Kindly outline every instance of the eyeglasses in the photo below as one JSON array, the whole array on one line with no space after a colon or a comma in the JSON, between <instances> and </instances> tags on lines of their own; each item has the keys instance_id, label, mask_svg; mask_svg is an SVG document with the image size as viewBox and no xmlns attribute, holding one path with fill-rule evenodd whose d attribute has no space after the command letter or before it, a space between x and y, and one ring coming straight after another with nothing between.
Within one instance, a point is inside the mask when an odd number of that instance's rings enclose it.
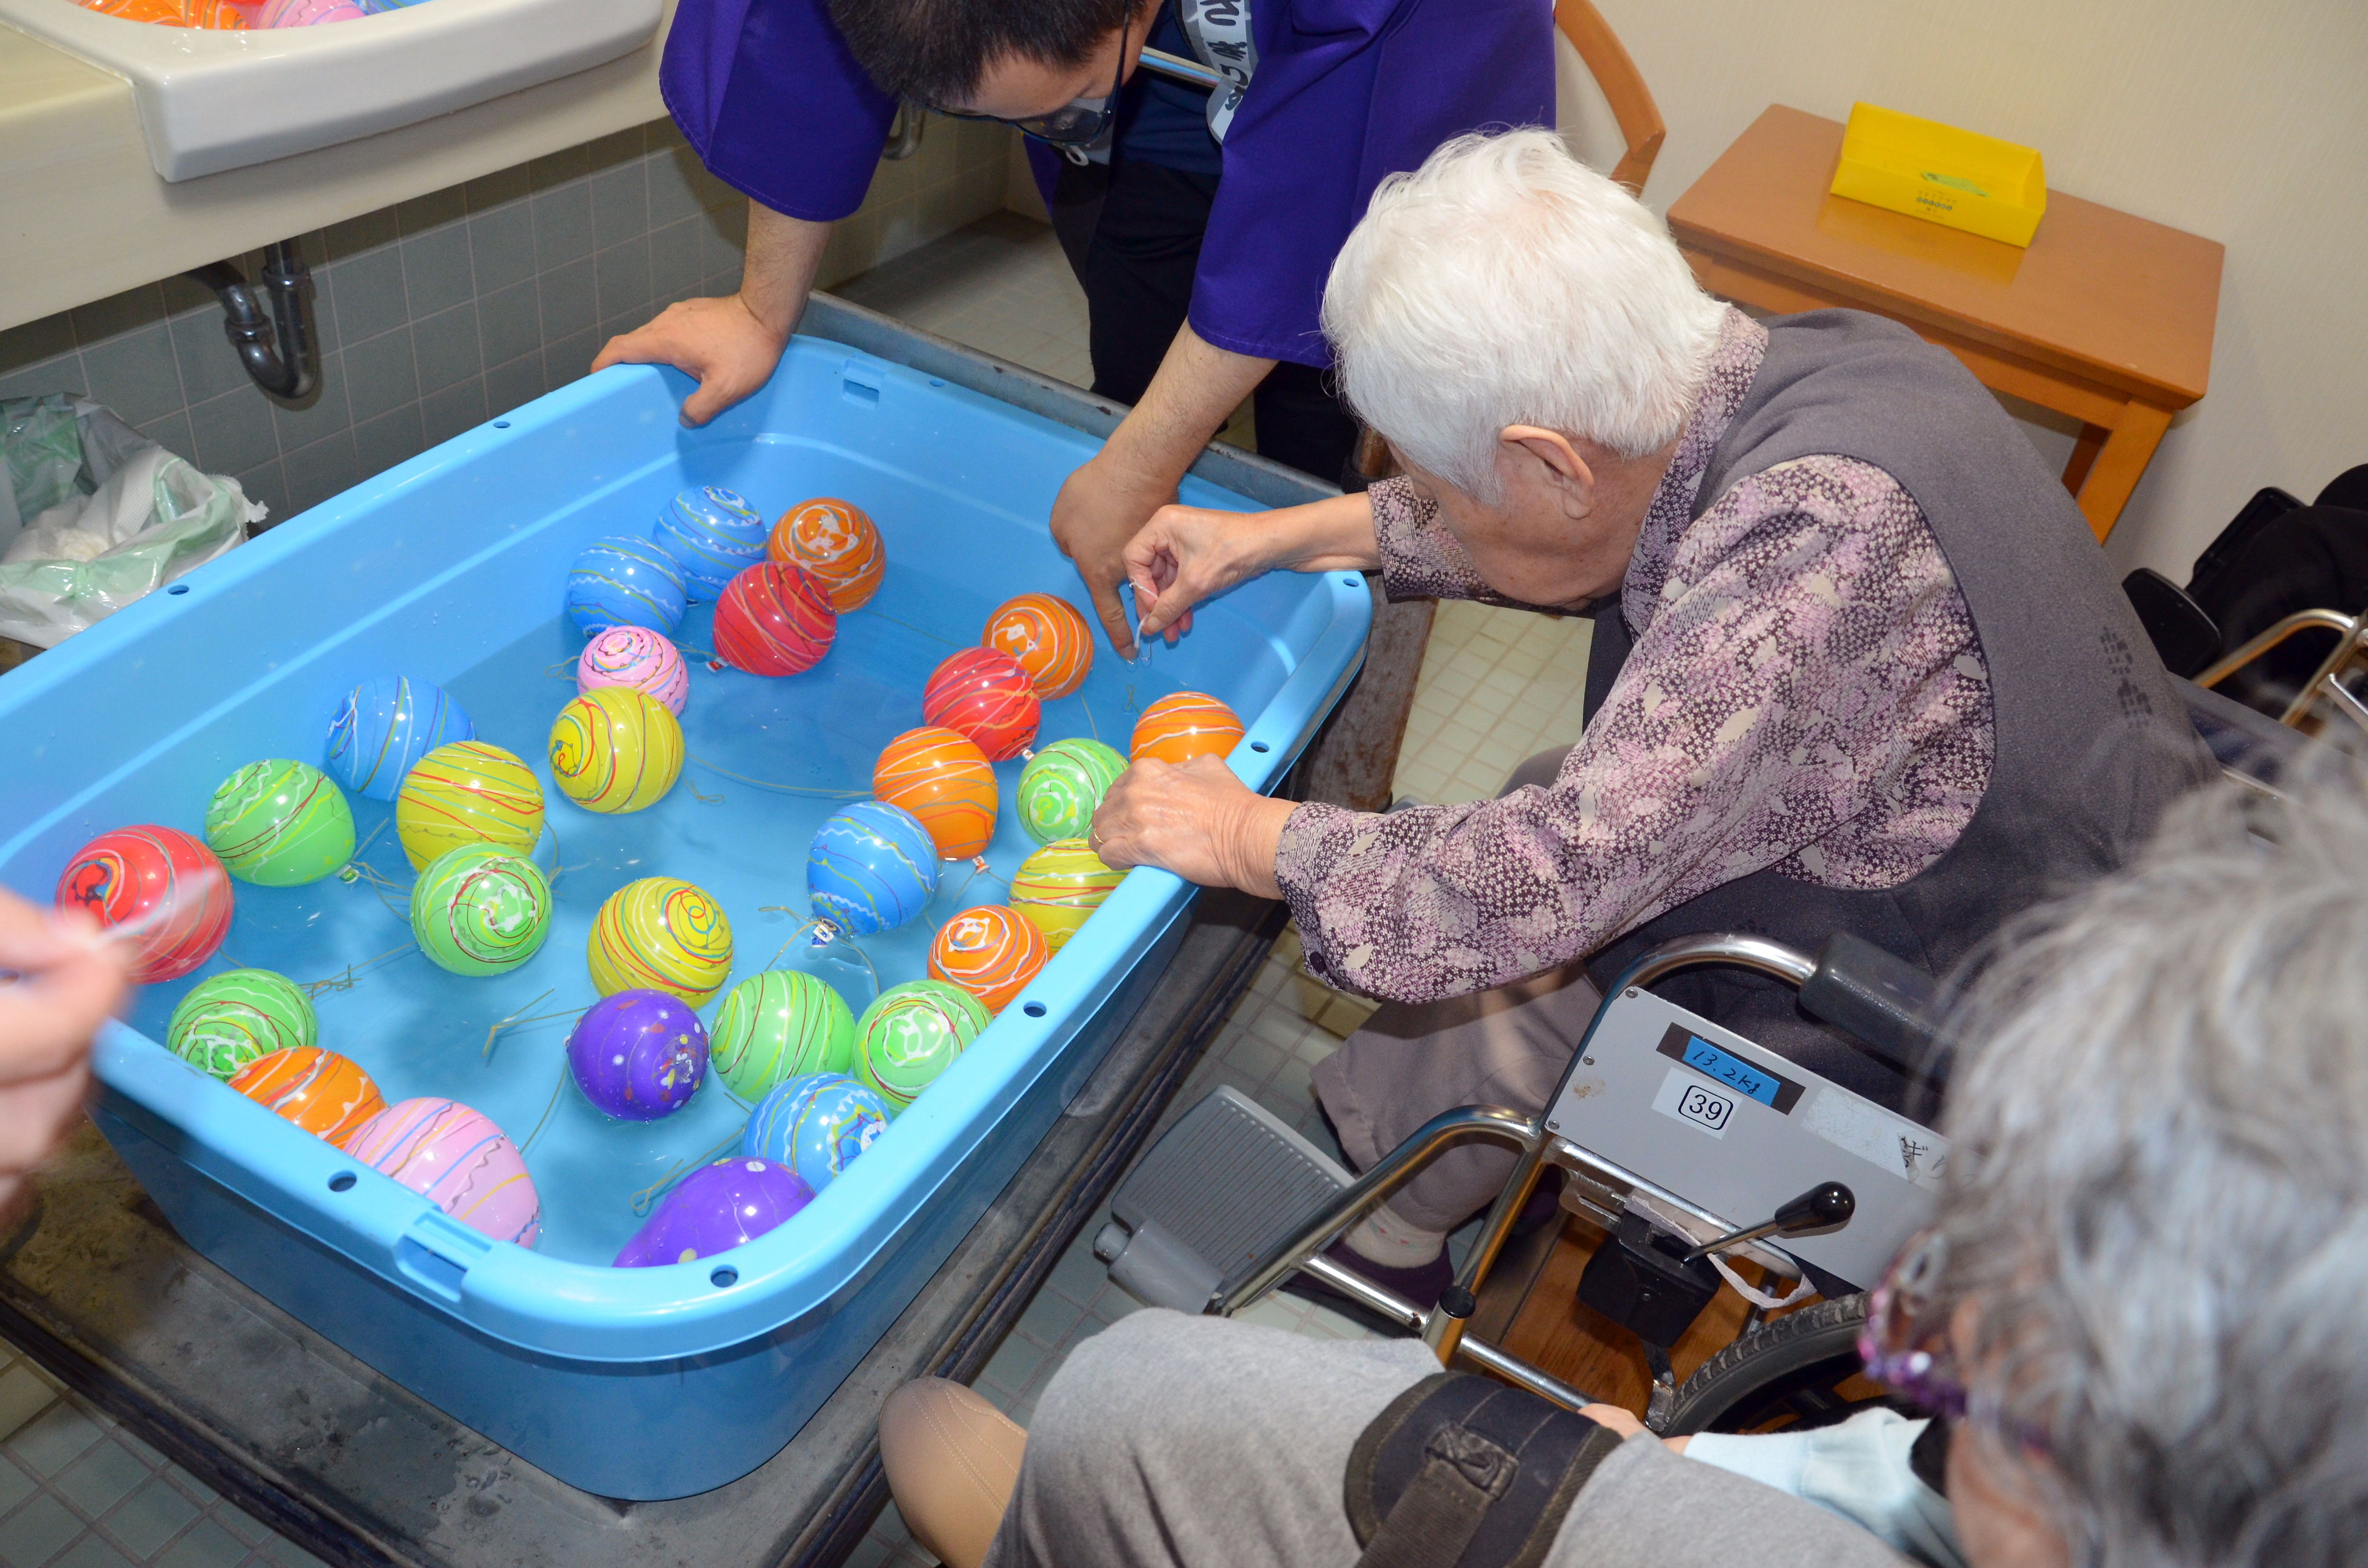
<instances>
[{"instance_id":1,"label":"eyeglasses","mask_svg":"<svg viewBox=\"0 0 2368 1568\"><path fill-rule=\"evenodd\" d=\"M2002 1422L1987 1400L1975 1400L1949 1345L1949 1323L1934 1321L1947 1255L1945 1237L1929 1230L1911 1238L1870 1295L1867 1318L1857 1346L1868 1376L1903 1398L1952 1425L1972 1419L2007 1436L2031 1452L2044 1456L2052 1447L2044 1432L2024 1422Z\"/></svg>"},{"instance_id":2,"label":"eyeglasses","mask_svg":"<svg viewBox=\"0 0 2368 1568\"><path fill-rule=\"evenodd\" d=\"M1099 142L1109 130L1116 114L1128 56L1130 17L1121 21L1117 65L1110 91L1102 99L1079 98L1044 115L1011 118L965 112L928 104L931 111L953 118L1005 123L1018 128L1022 133L1056 146L1084 148Z\"/></svg>"}]
</instances>

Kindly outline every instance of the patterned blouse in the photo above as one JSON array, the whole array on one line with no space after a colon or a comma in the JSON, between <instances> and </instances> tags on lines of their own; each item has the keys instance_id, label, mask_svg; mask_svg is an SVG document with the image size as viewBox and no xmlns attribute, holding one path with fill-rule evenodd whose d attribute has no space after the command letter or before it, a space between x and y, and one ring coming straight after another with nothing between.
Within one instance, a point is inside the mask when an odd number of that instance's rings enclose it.
<instances>
[{"instance_id":1,"label":"patterned blouse","mask_svg":"<svg viewBox=\"0 0 2368 1568\"><path fill-rule=\"evenodd\" d=\"M1816 455L1737 480L1696 520L1689 520L1705 467L1757 371L1769 340L1764 327L1730 310L1705 383L1644 523L1621 590L1634 652L1552 784L1484 802L1419 807L1382 817L1307 802L1289 817L1275 863L1315 973L1334 985L1391 999L1419 1002L1495 987L1579 958L1699 893L1764 869L1822 886L1875 890L1910 880L1955 843L1989 785L1995 735L1987 672L1967 608L1919 507L1887 473L1854 459ZM1431 506L1398 479L1370 492L1388 595L1504 600L1486 587Z\"/></svg>"}]
</instances>

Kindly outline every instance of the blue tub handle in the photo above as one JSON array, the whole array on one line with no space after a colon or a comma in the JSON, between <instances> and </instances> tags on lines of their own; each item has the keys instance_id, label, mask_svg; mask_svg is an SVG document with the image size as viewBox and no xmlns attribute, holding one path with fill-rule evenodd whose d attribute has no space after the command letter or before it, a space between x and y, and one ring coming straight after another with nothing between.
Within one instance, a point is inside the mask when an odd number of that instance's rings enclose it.
<instances>
[{"instance_id":1,"label":"blue tub handle","mask_svg":"<svg viewBox=\"0 0 2368 1568\"><path fill-rule=\"evenodd\" d=\"M396 1266L415 1286L457 1307L462 1301L461 1287L469 1269L491 1252L493 1241L488 1237L432 1209L420 1216L399 1238L393 1253Z\"/></svg>"}]
</instances>

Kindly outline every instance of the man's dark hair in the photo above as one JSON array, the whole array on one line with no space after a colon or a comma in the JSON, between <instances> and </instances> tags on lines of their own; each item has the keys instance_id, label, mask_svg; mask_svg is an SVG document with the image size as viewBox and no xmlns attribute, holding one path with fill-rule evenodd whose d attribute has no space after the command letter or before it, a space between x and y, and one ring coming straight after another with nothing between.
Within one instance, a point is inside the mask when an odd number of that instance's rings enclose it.
<instances>
[{"instance_id":1,"label":"man's dark hair","mask_svg":"<svg viewBox=\"0 0 2368 1568\"><path fill-rule=\"evenodd\" d=\"M962 103L976 89L985 66L1000 58L1016 57L1071 67L1087 59L1105 37L1118 30L1140 0L830 0L830 12L858 62L883 91L936 105Z\"/></svg>"}]
</instances>

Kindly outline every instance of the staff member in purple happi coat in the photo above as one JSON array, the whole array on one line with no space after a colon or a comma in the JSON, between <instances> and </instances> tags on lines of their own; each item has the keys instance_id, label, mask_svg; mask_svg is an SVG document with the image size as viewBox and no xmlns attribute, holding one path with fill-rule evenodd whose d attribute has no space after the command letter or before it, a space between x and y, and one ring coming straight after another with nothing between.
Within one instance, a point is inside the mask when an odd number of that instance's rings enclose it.
<instances>
[{"instance_id":1,"label":"staff member in purple happi coat","mask_svg":"<svg viewBox=\"0 0 2368 1568\"><path fill-rule=\"evenodd\" d=\"M868 189L898 94L949 112L1008 119L1027 132L1037 178L1089 301L1095 392L1135 406L1100 452L1064 484L1051 518L1054 538L1076 562L1115 648L1131 653L1132 637L1117 596L1123 549L1239 403L1254 394L1260 451L1326 480L1342 476L1358 428L1328 385L1329 353L1316 321L1326 276L1378 184L1455 134L1481 127L1553 122L1552 6L1537 0L682 0L666 45L660 85L670 111L708 169L751 199L746 265L737 296L678 302L644 327L609 341L595 363L669 363L700 379L682 418L699 425L758 389L769 377L810 292L832 222L853 212ZM1225 84L1212 92L1143 68L1144 48L1211 67Z\"/></svg>"}]
</instances>

